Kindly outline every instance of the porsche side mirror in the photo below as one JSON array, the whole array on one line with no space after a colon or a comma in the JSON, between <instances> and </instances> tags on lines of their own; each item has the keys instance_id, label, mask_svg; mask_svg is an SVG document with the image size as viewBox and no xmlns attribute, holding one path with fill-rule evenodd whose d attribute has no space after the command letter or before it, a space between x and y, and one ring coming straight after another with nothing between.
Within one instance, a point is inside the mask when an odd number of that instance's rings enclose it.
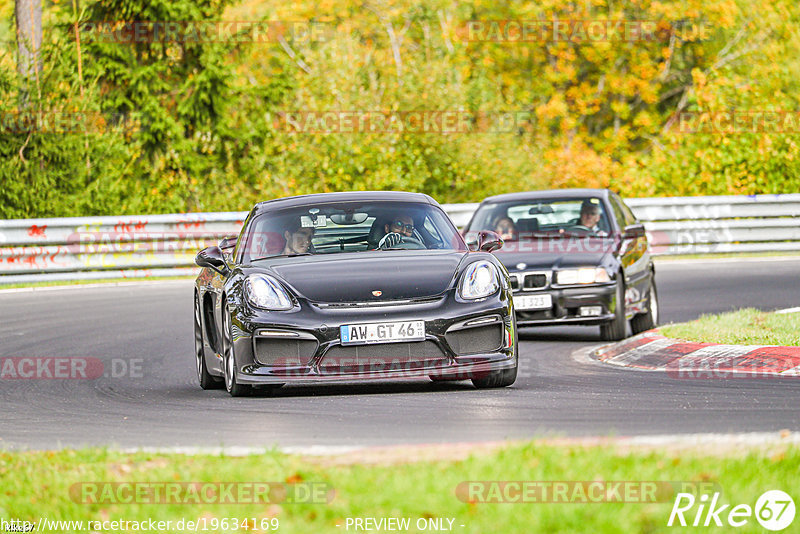
<instances>
[{"instance_id":1,"label":"porsche side mirror","mask_svg":"<svg viewBox=\"0 0 800 534\"><path fill-rule=\"evenodd\" d=\"M222 239L219 243L219 248L224 251L228 251L230 249L234 248L236 244L237 238L236 236L230 236Z\"/></svg>"},{"instance_id":2,"label":"porsche side mirror","mask_svg":"<svg viewBox=\"0 0 800 534\"><path fill-rule=\"evenodd\" d=\"M473 231L467 232L462 230L462 236L464 239L469 251L478 251L477 237L477 233Z\"/></svg>"},{"instance_id":3,"label":"porsche side mirror","mask_svg":"<svg viewBox=\"0 0 800 534\"><path fill-rule=\"evenodd\" d=\"M220 241L218 246L222 250L224 257L228 260L230 260L232 254L236 244L237 238L236 236L229 236L224 238Z\"/></svg>"},{"instance_id":4,"label":"porsche side mirror","mask_svg":"<svg viewBox=\"0 0 800 534\"><path fill-rule=\"evenodd\" d=\"M485 252L492 252L503 247L504 242L500 235L492 231L485 230L478 232L477 238L477 250Z\"/></svg>"},{"instance_id":5,"label":"porsche side mirror","mask_svg":"<svg viewBox=\"0 0 800 534\"><path fill-rule=\"evenodd\" d=\"M221 274L224 274L228 269L226 262L225 262L222 250L217 246L210 246L200 251L195 258L195 262L198 266L211 268Z\"/></svg>"},{"instance_id":6,"label":"porsche side mirror","mask_svg":"<svg viewBox=\"0 0 800 534\"><path fill-rule=\"evenodd\" d=\"M630 225L624 228L623 238L628 239L633 239L640 238L645 236L645 231L644 226L640 223Z\"/></svg>"}]
</instances>

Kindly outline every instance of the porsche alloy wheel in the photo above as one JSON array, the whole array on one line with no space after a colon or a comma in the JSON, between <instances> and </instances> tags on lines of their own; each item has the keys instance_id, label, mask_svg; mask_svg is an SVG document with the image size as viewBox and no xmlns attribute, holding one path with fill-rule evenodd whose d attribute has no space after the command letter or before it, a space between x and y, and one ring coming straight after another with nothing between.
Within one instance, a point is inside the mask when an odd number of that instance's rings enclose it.
<instances>
[{"instance_id":1,"label":"porsche alloy wheel","mask_svg":"<svg viewBox=\"0 0 800 534\"><path fill-rule=\"evenodd\" d=\"M226 307L223 312L223 350L225 386L230 395L234 397L246 396L252 391L251 386L240 384L236 382L236 367L235 352L233 343L232 328L230 314Z\"/></svg>"}]
</instances>

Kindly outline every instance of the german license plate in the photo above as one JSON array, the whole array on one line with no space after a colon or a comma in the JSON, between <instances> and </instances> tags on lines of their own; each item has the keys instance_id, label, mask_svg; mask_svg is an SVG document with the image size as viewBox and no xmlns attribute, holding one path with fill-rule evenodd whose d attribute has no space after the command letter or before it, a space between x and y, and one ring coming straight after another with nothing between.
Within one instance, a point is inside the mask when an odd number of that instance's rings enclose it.
<instances>
[{"instance_id":1,"label":"german license plate","mask_svg":"<svg viewBox=\"0 0 800 534\"><path fill-rule=\"evenodd\" d=\"M406 322L390 322L357 324L340 326L340 340L342 345L420 341L425 340L425 321L408 321Z\"/></svg>"},{"instance_id":2,"label":"german license plate","mask_svg":"<svg viewBox=\"0 0 800 534\"><path fill-rule=\"evenodd\" d=\"M529 310L548 309L552 307L552 296L549 294L542 294L538 295L513 295L514 309L522 311Z\"/></svg>"}]
</instances>

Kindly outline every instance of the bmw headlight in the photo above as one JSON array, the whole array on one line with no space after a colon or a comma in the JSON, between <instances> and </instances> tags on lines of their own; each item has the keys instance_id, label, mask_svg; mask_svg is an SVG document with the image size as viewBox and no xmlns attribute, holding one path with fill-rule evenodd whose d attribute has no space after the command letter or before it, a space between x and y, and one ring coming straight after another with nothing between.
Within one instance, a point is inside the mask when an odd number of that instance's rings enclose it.
<instances>
[{"instance_id":1,"label":"bmw headlight","mask_svg":"<svg viewBox=\"0 0 800 534\"><path fill-rule=\"evenodd\" d=\"M292 301L287 292L276 279L268 275L256 274L252 274L246 279L245 286L245 292L250 303L259 308L270 310L290 310L293 306Z\"/></svg>"},{"instance_id":2,"label":"bmw headlight","mask_svg":"<svg viewBox=\"0 0 800 534\"><path fill-rule=\"evenodd\" d=\"M469 265L463 274L459 290L459 294L463 299L472 300L489 296L497 292L500 286L497 270L494 265L486 261L478 261Z\"/></svg>"},{"instance_id":3,"label":"bmw headlight","mask_svg":"<svg viewBox=\"0 0 800 534\"><path fill-rule=\"evenodd\" d=\"M556 283L559 285L567 285L586 284L610 282L610 277L605 268L599 267L585 268L562 270L556 272Z\"/></svg>"}]
</instances>

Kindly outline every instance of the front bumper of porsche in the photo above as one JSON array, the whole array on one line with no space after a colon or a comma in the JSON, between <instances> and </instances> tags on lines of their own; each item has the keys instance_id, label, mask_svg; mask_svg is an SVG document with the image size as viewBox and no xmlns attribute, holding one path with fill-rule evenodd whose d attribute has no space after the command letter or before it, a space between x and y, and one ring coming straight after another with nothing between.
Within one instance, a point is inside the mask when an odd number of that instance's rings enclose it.
<instances>
[{"instance_id":1,"label":"front bumper of porsche","mask_svg":"<svg viewBox=\"0 0 800 534\"><path fill-rule=\"evenodd\" d=\"M513 367L516 341L508 291L501 290L499 294L479 302L456 301L454 290L441 297L402 303L320 304L302 300L298 309L288 312L267 312L244 308L237 309L232 317L238 382L246 384L409 378L413 377L478 378L492 371ZM346 345L340 341L340 325L403 321L425 321L425 341Z\"/></svg>"}]
</instances>

